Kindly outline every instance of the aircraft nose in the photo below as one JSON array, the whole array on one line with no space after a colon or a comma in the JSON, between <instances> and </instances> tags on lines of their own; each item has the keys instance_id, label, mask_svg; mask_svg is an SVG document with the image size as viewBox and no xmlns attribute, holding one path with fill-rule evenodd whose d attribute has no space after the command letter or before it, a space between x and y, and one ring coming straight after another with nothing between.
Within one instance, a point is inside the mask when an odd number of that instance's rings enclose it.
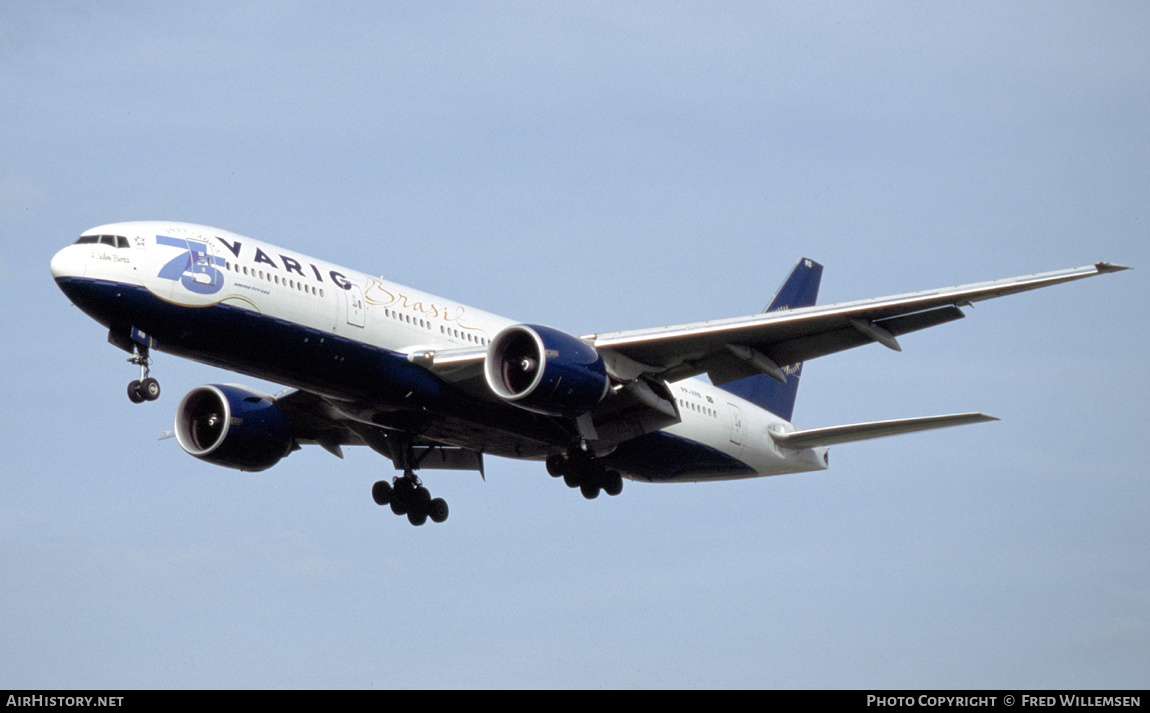
<instances>
[{"instance_id":1,"label":"aircraft nose","mask_svg":"<svg viewBox=\"0 0 1150 713\"><path fill-rule=\"evenodd\" d=\"M50 268L53 278L58 280L62 278L73 277L83 277L87 253L75 245L70 245L57 252L53 257L50 264Z\"/></svg>"}]
</instances>

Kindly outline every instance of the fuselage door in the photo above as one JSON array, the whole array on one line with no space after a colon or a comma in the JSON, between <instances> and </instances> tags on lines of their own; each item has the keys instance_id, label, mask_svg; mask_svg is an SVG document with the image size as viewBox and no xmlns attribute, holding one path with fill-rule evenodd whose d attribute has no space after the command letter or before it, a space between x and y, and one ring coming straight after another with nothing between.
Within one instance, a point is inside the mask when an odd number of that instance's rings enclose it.
<instances>
[{"instance_id":1,"label":"fuselage door","mask_svg":"<svg viewBox=\"0 0 1150 713\"><path fill-rule=\"evenodd\" d=\"M214 258L211 243L192 240L188 240L188 247L190 254L190 263L188 267L192 280L199 285L219 287L222 283L222 273L212 265L218 263Z\"/></svg>"},{"instance_id":2,"label":"fuselage door","mask_svg":"<svg viewBox=\"0 0 1150 713\"><path fill-rule=\"evenodd\" d=\"M743 441L744 425L743 416L739 407L732 403L728 403L731 420L730 442L735 445L742 445Z\"/></svg>"},{"instance_id":3,"label":"fuselage door","mask_svg":"<svg viewBox=\"0 0 1150 713\"><path fill-rule=\"evenodd\" d=\"M365 325L365 304L362 290L358 285L352 284L349 289L345 290L347 298L347 321L349 325L363 328Z\"/></svg>"}]
</instances>

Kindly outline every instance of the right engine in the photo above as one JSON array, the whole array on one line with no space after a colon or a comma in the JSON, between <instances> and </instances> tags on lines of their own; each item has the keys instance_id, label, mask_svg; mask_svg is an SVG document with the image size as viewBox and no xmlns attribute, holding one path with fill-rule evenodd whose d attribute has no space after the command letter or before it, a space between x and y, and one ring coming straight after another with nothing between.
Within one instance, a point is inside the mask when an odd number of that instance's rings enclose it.
<instances>
[{"instance_id":1,"label":"right engine","mask_svg":"<svg viewBox=\"0 0 1150 713\"><path fill-rule=\"evenodd\" d=\"M237 385L207 385L195 388L183 397L176 411L175 430L178 443L189 454L214 464L246 471L260 471L272 467L292 450L293 437L287 416L271 397Z\"/></svg>"},{"instance_id":2,"label":"right engine","mask_svg":"<svg viewBox=\"0 0 1150 713\"><path fill-rule=\"evenodd\" d=\"M611 382L603 360L593 346L578 338L551 328L524 324L507 327L497 334L490 344L484 366L486 381L497 396L524 409L551 415L578 416L590 410L606 396Z\"/></svg>"}]
</instances>

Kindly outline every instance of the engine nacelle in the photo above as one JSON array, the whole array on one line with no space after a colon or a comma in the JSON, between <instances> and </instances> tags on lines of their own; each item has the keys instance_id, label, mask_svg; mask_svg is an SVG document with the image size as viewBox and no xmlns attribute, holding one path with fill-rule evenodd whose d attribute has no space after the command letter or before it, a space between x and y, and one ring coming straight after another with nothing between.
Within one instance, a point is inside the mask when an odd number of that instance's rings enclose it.
<instances>
[{"instance_id":1,"label":"engine nacelle","mask_svg":"<svg viewBox=\"0 0 1150 713\"><path fill-rule=\"evenodd\" d=\"M180 446L189 454L214 464L246 471L260 471L271 467L290 452L293 444L293 437L287 416L271 397L243 387L232 385L208 385L195 388L183 397L177 409L175 419L175 433Z\"/></svg>"},{"instance_id":2,"label":"engine nacelle","mask_svg":"<svg viewBox=\"0 0 1150 713\"><path fill-rule=\"evenodd\" d=\"M595 349L581 339L550 328L532 325L515 325L504 329L493 339L488 349L484 367L486 381L494 393L504 400L525 409L550 415L577 416L587 412L604 398L611 383L603 360Z\"/></svg>"}]
</instances>

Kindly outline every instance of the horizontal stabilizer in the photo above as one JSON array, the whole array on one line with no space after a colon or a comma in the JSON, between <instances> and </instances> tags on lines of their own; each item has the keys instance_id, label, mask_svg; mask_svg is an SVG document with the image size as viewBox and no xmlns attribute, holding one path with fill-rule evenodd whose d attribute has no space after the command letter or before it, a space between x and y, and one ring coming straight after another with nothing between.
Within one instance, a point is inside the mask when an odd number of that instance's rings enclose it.
<instances>
[{"instance_id":1,"label":"horizontal stabilizer","mask_svg":"<svg viewBox=\"0 0 1150 713\"><path fill-rule=\"evenodd\" d=\"M960 414L890 420L794 431L789 433L782 433L771 431L771 436L779 446L795 449L802 449L871 439L919 431L998 420L997 418L981 413Z\"/></svg>"}]
</instances>

